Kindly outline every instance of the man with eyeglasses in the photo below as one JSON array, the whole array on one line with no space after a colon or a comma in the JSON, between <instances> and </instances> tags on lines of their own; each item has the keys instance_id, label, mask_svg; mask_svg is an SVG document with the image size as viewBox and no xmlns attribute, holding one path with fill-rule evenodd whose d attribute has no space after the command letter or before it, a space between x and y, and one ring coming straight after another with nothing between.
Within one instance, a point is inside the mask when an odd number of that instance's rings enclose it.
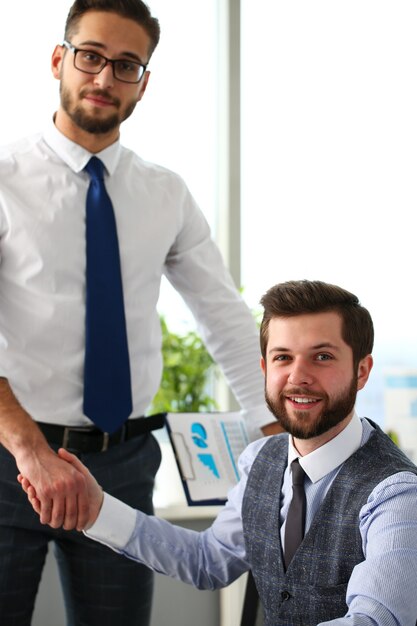
<instances>
[{"instance_id":1,"label":"man with eyeglasses","mask_svg":"<svg viewBox=\"0 0 417 626\"><path fill-rule=\"evenodd\" d=\"M149 623L153 577L147 568L124 559L75 532L63 533L62 528L83 527L89 517L89 502L85 477L55 453L61 445L75 453L109 493L135 508L151 513L154 477L160 463L160 450L150 431L162 425L160 417L143 417L159 385L162 366L160 325L156 309L161 278L164 273L195 314L210 351L221 366L248 420L253 439L261 435L272 420L264 404L262 378L257 368L259 353L256 325L231 281L203 216L182 180L176 174L144 161L119 143L119 129L144 95L149 79L148 63L159 38L159 23L140 0L76 0L68 15L63 43L56 46L52 56L52 74L60 83L60 105L46 132L4 150L0 159L0 444L0 625L29 626L49 540L54 542L70 625L145 626ZM31 481L43 505L40 523L28 505L16 480L18 471Z\"/></svg>"}]
</instances>

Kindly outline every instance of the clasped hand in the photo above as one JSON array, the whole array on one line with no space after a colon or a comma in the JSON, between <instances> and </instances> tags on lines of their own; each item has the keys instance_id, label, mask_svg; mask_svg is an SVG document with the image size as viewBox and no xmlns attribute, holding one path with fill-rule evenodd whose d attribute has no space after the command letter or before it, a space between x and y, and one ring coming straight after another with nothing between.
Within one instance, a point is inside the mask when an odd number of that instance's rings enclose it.
<instances>
[{"instance_id":1,"label":"clasped hand","mask_svg":"<svg viewBox=\"0 0 417 626\"><path fill-rule=\"evenodd\" d=\"M103 500L103 491L95 479L89 471L78 458L61 447L58 452L60 459L70 464L75 470L81 474L84 480L85 484L82 495L75 494L79 505L74 507L78 509L78 515L74 515L72 510L64 511L58 516L59 522L56 521L57 517L51 514L51 502L37 494L36 490L27 477L20 473L17 478L23 489L27 495L29 501L35 511L40 517L41 522L49 525L54 528L62 527L66 530L76 529L80 531L89 529L95 521L100 511Z\"/></svg>"}]
</instances>

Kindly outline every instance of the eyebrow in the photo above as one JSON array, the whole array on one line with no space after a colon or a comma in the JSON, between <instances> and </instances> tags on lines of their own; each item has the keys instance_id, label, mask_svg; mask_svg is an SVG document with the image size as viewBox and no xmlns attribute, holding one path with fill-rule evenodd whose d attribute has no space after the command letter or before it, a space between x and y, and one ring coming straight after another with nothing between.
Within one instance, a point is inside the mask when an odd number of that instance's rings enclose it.
<instances>
[{"instance_id":1,"label":"eyebrow","mask_svg":"<svg viewBox=\"0 0 417 626\"><path fill-rule=\"evenodd\" d=\"M324 348L330 349L334 351L340 352L340 348L336 345L331 343L332 342L324 342L314 345L309 348L309 350L317 350L326 349ZM281 346L277 346L272 348L267 352L269 353L280 352L287 353L292 351L288 348Z\"/></svg>"},{"instance_id":2,"label":"eyebrow","mask_svg":"<svg viewBox=\"0 0 417 626\"><path fill-rule=\"evenodd\" d=\"M76 47L92 46L101 49L105 51L107 46L105 44L92 40L87 40L79 43ZM128 57L137 62L141 64L145 65L141 58L136 54L132 52L128 51L124 51L114 60L117 60L122 57Z\"/></svg>"}]
</instances>

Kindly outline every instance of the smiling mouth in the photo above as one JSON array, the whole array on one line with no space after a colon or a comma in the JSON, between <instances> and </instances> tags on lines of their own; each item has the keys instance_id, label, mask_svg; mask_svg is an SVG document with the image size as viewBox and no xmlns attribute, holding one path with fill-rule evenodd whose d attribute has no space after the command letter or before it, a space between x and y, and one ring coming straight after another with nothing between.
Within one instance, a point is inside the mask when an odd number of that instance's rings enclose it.
<instances>
[{"instance_id":1,"label":"smiling mouth","mask_svg":"<svg viewBox=\"0 0 417 626\"><path fill-rule=\"evenodd\" d=\"M306 397L291 396L287 396L287 400L288 399L297 404L304 405L308 405L317 403L321 401L321 399L312 398Z\"/></svg>"}]
</instances>

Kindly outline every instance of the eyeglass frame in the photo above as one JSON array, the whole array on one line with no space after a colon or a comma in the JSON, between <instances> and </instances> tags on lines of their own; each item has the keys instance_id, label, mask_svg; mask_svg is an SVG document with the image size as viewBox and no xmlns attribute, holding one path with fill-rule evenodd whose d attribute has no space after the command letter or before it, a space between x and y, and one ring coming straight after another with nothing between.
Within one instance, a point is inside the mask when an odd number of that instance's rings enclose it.
<instances>
[{"instance_id":1,"label":"eyeglass frame","mask_svg":"<svg viewBox=\"0 0 417 626\"><path fill-rule=\"evenodd\" d=\"M141 81L147 69L147 64L140 63L129 59L110 59L99 53L87 48L78 48L69 42L64 40L61 45L73 53L74 57L74 62L73 62L75 69L84 73L92 75L98 75L109 64L111 64L113 76L118 81L128 84L139 84ZM128 61L143 68L143 72L138 81L130 81L121 79L116 76L114 63ZM90 52L103 59L104 65L96 72L80 69L76 64L76 57L78 52Z\"/></svg>"}]
</instances>

